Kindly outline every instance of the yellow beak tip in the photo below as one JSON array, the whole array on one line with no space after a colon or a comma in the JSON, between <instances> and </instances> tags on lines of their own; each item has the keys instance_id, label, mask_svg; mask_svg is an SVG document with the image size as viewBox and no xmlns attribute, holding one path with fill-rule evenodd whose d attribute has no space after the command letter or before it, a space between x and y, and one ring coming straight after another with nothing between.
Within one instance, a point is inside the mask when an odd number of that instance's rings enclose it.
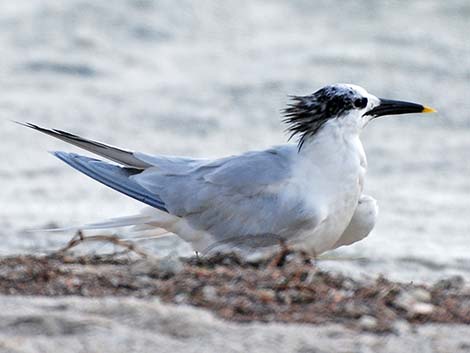
<instances>
[{"instance_id":1,"label":"yellow beak tip","mask_svg":"<svg viewBox=\"0 0 470 353\"><path fill-rule=\"evenodd\" d=\"M422 112L423 113L433 113L438 111L433 108L426 106L424 106Z\"/></svg>"}]
</instances>

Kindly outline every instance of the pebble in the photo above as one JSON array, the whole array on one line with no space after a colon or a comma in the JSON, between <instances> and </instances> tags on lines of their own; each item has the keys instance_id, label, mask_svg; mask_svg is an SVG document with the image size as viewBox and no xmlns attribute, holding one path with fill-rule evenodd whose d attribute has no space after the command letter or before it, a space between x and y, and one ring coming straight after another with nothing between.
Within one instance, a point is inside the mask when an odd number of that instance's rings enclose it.
<instances>
[{"instance_id":1,"label":"pebble","mask_svg":"<svg viewBox=\"0 0 470 353\"><path fill-rule=\"evenodd\" d=\"M411 312L414 314L428 315L432 313L434 310L434 305L433 305L429 303L415 303L411 308Z\"/></svg>"},{"instance_id":2,"label":"pebble","mask_svg":"<svg viewBox=\"0 0 470 353\"><path fill-rule=\"evenodd\" d=\"M410 324L405 320L397 320L393 325L393 329L398 335L402 335L408 333L410 330Z\"/></svg>"},{"instance_id":3,"label":"pebble","mask_svg":"<svg viewBox=\"0 0 470 353\"><path fill-rule=\"evenodd\" d=\"M176 294L173 300L175 304L182 304L187 302L188 297L187 295L183 293L178 293L180 294Z\"/></svg>"},{"instance_id":4,"label":"pebble","mask_svg":"<svg viewBox=\"0 0 470 353\"><path fill-rule=\"evenodd\" d=\"M410 293L416 301L421 302L427 303L431 301L431 293L427 290L423 288L414 288Z\"/></svg>"},{"instance_id":5,"label":"pebble","mask_svg":"<svg viewBox=\"0 0 470 353\"><path fill-rule=\"evenodd\" d=\"M359 319L358 323L361 328L366 330L370 330L374 329L377 325L377 320L375 317L368 315L364 315Z\"/></svg>"},{"instance_id":6,"label":"pebble","mask_svg":"<svg viewBox=\"0 0 470 353\"><path fill-rule=\"evenodd\" d=\"M403 291L399 294L395 300L395 304L400 307L406 310L408 313L416 315L417 314L426 315L431 314L434 310L434 305L430 304L431 298L430 292L422 288L415 288L409 291Z\"/></svg>"},{"instance_id":7,"label":"pebble","mask_svg":"<svg viewBox=\"0 0 470 353\"><path fill-rule=\"evenodd\" d=\"M202 293L205 299L209 301L214 301L217 297L217 291L215 287L211 286L206 286L202 288Z\"/></svg>"}]
</instances>

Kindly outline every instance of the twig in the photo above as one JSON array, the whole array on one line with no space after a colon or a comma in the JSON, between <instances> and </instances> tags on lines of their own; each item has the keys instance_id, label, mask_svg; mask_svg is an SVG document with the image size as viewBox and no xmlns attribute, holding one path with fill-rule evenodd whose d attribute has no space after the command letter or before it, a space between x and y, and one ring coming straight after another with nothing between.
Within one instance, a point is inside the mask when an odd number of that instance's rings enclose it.
<instances>
[{"instance_id":1,"label":"twig","mask_svg":"<svg viewBox=\"0 0 470 353\"><path fill-rule=\"evenodd\" d=\"M85 242L108 242L118 246L120 246L143 257L148 257L149 255L145 252L137 247L131 242L120 238L116 235L97 235L85 236L82 231L79 230L72 238L67 244L67 245L60 249L55 252L56 255L61 255L71 249Z\"/></svg>"}]
</instances>

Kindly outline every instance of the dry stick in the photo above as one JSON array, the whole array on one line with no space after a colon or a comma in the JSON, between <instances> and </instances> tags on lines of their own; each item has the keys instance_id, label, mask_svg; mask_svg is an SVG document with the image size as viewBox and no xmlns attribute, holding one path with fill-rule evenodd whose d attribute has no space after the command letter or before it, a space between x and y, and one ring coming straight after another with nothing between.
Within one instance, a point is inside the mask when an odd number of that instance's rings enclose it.
<instances>
[{"instance_id":1,"label":"dry stick","mask_svg":"<svg viewBox=\"0 0 470 353\"><path fill-rule=\"evenodd\" d=\"M108 242L122 247L143 257L148 257L149 255L145 252L137 247L132 242L120 239L117 235L99 235L85 236L81 230L79 230L66 245L62 248L56 251L55 253L60 255L73 248L85 242L95 241Z\"/></svg>"}]
</instances>

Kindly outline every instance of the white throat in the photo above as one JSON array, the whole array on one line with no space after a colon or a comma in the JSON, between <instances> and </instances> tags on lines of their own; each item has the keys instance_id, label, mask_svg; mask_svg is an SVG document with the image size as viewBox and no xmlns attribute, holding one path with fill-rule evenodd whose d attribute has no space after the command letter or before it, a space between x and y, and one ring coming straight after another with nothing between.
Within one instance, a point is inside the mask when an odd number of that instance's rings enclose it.
<instances>
[{"instance_id":1,"label":"white throat","mask_svg":"<svg viewBox=\"0 0 470 353\"><path fill-rule=\"evenodd\" d=\"M363 189L364 182L367 166L367 162L363 146L359 137L359 129L340 123L341 124L331 123L327 124L314 136L306 140L299 152L299 156L296 168L300 176L306 179L310 183L314 184L321 189L316 195L331 195L334 199L337 195L354 190L359 193L351 198L358 198ZM320 191L323 188L330 191L325 193Z\"/></svg>"},{"instance_id":2,"label":"white throat","mask_svg":"<svg viewBox=\"0 0 470 353\"><path fill-rule=\"evenodd\" d=\"M311 156L314 161L324 160L324 162L336 160L345 161L344 158L351 158L356 156L365 161L365 153L360 138L360 134L362 127L358 120L348 116L340 118L336 118L329 121L313 136L306 139L299 153L308 158Z\"/></svg>"}]
</instances>

